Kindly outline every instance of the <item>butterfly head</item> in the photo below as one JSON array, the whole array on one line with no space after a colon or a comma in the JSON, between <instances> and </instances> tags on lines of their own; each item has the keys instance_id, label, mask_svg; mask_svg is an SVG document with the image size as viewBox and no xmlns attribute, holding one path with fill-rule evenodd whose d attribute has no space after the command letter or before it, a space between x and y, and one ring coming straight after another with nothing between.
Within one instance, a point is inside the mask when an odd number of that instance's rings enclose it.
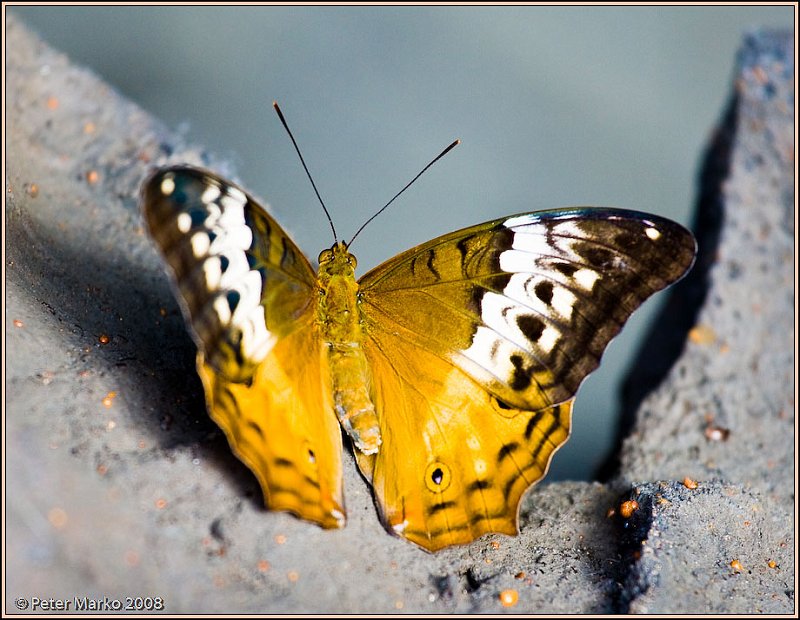
<instances>
[{"instance_id":1,"label":"butterfly head","mask_svg":"<svg viewBox=\"0 0 800 620\"><path fill-rule=\"evenodd\" d=\"M320 276L345 276L354 277L357 264L357 260L355 256L349 252L347 244L341 242L337 242L329 249L323 250L320 254L318 259Z\"/></svg>"}]
</instances>

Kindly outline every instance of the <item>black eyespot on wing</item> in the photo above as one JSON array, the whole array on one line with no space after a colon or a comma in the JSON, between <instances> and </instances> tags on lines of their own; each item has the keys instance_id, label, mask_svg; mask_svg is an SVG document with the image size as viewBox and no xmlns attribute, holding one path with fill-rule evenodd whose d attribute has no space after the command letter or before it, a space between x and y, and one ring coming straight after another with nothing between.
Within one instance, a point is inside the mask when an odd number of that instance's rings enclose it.
<instances>
[{"instance_id":1,"label":"black eyespot on wing","mask_svg":"<svg viewBox=\"0 0 800 620\"><path fill-rule=\"evenodd\" d=\"M510 383L512 388L516 391L525 391L531 384L531 376L532 368L524 368L523 358L518 355L513 355L509 358L514 368L514 372Z\"/></svg>"},{"instance_id":2,"label":"black eyespot on wing","mask_svg":"<svg viewBox=\"0 0 800 620\"><path fill-rule=\"evenodd\" d=\"M535 285L534 290L535 294L541 301L547 305L550 305L552 301L554 287L552 282L546 280L542 280Z\"/></svg>"},{"instance_id":3,"label":"black eyespot on wing","mask_svg":"<svg viewBox=\"0 0 800 620\"><path fill-rule=\"evenodd\" d=\"M231 313L234 313L236 308L241 300L241 296L239 292L235 290L231 290L226 293L226 299L230 309Z\"/></svg>"},{"instance_id":4,"label":"black eyespot on wing","mask_svg":"<svg viewBox=\"0 0 800 620\"><path fill-rule=\"evenodd\" d=\"M545 329L545 323L538 317L531 315L521 315L517 317L517 324L519 328L531 344L532 343L537 343ZM522 364L520 356L513 356L511 360L515 367L515 371L518 367L518 363ZM519 358L517 363L514 358Z\"/></svg>"},{"instance_id":5,"label":"black eyespot on wing","mask_svg":"<svg viewBox=\"0 0 800 620\"><path fill-rule=\"evenodd\" d=\"M553 264L553 268L554 268L561 273L570 279L580 268L570 263L562 262L558 262Z\"/></svg>"}]
</instances>

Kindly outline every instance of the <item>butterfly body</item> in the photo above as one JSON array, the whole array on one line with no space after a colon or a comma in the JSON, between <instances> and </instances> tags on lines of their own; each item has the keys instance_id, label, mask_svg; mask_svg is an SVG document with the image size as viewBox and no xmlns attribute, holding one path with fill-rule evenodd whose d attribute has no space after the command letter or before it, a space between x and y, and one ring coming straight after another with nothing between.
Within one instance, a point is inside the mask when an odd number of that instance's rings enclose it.
<instances>
[{"instance_id":1,"label":"butterfly body","mask_svg":"<svg viewBox=\"0 0 800 620\"><path fill-rule=\"evenodd\" d=\"M368 364L362 347L365 337L358 296L358 284L355 278L356 259L343 243L338 243L320 254L317 278L319 289L319 303L317 315L321 338L327 352L328 367L333 389L334 411L340 423L359 451L367 455L376 453L381 442L379 425L374 406L366 389L370 382Z\"/></svg>"},{"instance_id":2,"label":"butterfly body","mask_svg":"<svg viewBox=\"0 0 800 620\"><path fill-rule=\"evenodd\" d=\"M506 217L445 235L400 254L356 280L356 260L343 242L321 253L317 273L273 218L241 189L209 172L186 166L158 170L143 186L143 212L151 233L171 267L180 302L198 347L198 370L204 385L208 410L227 436L234 451L258 477L268 508L287 511L331 529L345 524L340 425L351 439L359 469L372 486L382 521L389 530L429 550L467 543L487 532L517 533L519 504L525 491L544 476L554 453L569 437L573 399L582 380L598 365L602 352L630 315L649 296L683 276L694 260L695 244L691 233L669 220L637 212L608 209L561 209Z\"/></svg>"}]
</instances>

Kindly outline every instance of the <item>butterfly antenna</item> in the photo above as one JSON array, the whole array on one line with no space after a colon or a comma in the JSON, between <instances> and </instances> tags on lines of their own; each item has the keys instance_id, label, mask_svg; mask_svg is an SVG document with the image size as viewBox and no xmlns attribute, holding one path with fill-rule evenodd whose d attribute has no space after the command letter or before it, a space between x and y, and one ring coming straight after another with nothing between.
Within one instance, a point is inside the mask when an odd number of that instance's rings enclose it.
<instances>
[{"instance_id":1,"label":"butterfly antenna","mask_svg":"<svg viewBox=\"0 0 800 620\"><path fill-rule=\"evenodd\" d=\"M447 147L436 157L429 163L407 184L387 203L378 211L367 220L356 232L351 239L346 245L350 247L358 235L362 232L364 228L376 218L384 211L407 189L425 172L434 164L451 150L460 144L460 139L457 139Z\"/></svg>"},{"instance_id":2,"label":"butterfly antenna","mask_svg":"<svg viewBox=\"0 0 800 620\"><path fill-rule=\"evenodd\" d=\"M303 167L309 179L327 218L333 234L335 243L338 243L338 237L330 214L323 201L300 151L296 141L278 105L277 101L273 101L273 106L280 120L288 134L300 159Z\"/></svg>"}]
</instances>

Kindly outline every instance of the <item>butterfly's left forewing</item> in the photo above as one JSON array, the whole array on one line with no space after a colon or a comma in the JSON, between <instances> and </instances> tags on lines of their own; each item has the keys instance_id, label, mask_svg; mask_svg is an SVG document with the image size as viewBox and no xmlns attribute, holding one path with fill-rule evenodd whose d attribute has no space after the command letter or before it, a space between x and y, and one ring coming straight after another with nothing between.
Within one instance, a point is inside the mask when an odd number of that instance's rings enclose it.
<instances>
[{"instance_id":1,"label":"butterfly's left forewing","mask_svg":"<svg viewBox=\"0 0 800 620\"><path fill-rule=\"evenodd\" d=\"M171 268L181 306L198 347L197 368L204 385L209 413L224 431L234 451L258 477L268 508L288 511L326 527L341 527L344 522L340 429L332 414L331 390L327 361L316 325L315 276L307 260L269 214L242 191L209 172L186 166L158 170L143 186L142 206L148 227Z\"/></svg>"},{"instance_id":2,"label":"butterfly's left forewing","mask_svg":"<svg viewBox=\"0 0 800 620\"><path fill-rule=\"evenodd\" d=\"M360 282L366 353L372 374L372 391L384 443L376 457L358 456L361 468L372 481L383 518L389 528L428 549L468 542L487 532L516 533L518 504L525 490L544 475L554 452L569 436L572 400L582 380L597 366L604 349L634 310L650 295L680 278L693 263L695 244L690 232L665 219L634 212L604 209L566 209L513 216L446 235L402 254L367 274Z\"/></svg>"}]
</instances>

